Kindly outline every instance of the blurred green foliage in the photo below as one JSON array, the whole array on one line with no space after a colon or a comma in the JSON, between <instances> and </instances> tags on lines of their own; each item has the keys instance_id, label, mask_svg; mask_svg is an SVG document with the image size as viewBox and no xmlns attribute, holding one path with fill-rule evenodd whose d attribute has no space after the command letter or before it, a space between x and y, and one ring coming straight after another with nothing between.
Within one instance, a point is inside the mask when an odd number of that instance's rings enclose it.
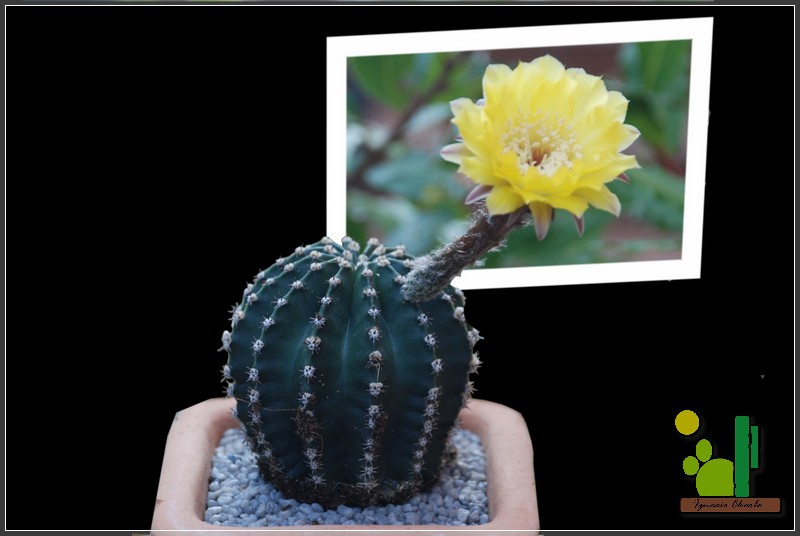
<instances>
[{"instance_id":1,"label":"blurred green foliage","mask_svg":"<svg viewBox=\"0 0 800 536\"><path fill-rule=\"evenodd\" d=\"M686 125L686 111L688 107L690 41L662 41L635 44L622 47L619 57L624 76L623 94L631 101L628 112L626 122L637 126L646 140L656 148L666 153L675 153L682 141ZM684 113L675 113L683 109Z\"/></svg>"},{"instance_id":2,"label":"blurred green foliage","mask_svg":"<svg viewBox=\"0 0 800 536\"><path fill-rule=\"evenodd\" d=\"M455 165L441 159L438 151L458 134L450 122L449 101L461 97L480 99L482 75L492 58L485 52L380 56L350 58L348 66L348 144L347 233L361 244L374 235L389 245L403 243L413 255L421 255L445 241L451 240L466 230L470 209L462 203L473 183L457 174ZM642 253L679 257L683 219L685 147L688 106L690 41L621 44L614 62L617 68L603 75L609 89L620 90L630 101L626 122L639 128L643 136L625 152L636 155L642 169L629 171L630 186L617 181L609 186L619 196L628 225L651 230L641 237L621 238L614 233L615 217L593 208L586 212L586 233L579 239L571 216L558 210L546 240L537 241L532 226L511 233L505 249L487 256L480 265L488 267L533 266L621 261Z\"/></svg>"}]
</instances>

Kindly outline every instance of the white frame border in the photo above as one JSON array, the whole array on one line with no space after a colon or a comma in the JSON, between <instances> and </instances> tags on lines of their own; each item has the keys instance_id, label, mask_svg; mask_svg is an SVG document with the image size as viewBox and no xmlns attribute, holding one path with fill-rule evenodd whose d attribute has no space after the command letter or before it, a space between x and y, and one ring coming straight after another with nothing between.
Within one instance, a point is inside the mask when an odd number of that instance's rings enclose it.
<instances>
[{"instance_id":1,"label":"white frame border","mask_svg":"<svg viewBox=\"0 0 800 536\"><path fill-rule=\"evenodd\" d=\"M491 50L691 39L690 84L682 255L680 260L611 263L488 269L466 269L452 284L463 289L499 288L685 279L700 278L701 263L710 82L713 17L663 20L472 30L335 37L327 37L327 185L326 234L337 241L346 235L346 137L347 61L348 57L471 50Z\"/></svg>"}]
</instances>

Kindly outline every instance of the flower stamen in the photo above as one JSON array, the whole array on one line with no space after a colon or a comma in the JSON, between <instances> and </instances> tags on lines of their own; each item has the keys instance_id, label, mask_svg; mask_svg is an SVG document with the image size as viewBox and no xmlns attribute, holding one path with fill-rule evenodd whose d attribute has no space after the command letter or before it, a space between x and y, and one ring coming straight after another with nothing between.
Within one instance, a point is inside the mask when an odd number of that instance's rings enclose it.
<instances>
[{"instance_id":1,"label":"flower stamen","mask_svg":"<svg viewBox=\"0 0 800 536\"><path fill-rule=\"evenodd\" d=\"M573 160L582 158L581 147L576 142L576 135L572 126L557 114L538 110L534 113L520 111L513 120L508 120L505 133L501 136L501 143L504 147L503 152L511 151L517 155L519 168L522 176L526 175L530 168L536 168L541 175L552 177L562 166L573 168Z\"/></svg>"}]
</instances>

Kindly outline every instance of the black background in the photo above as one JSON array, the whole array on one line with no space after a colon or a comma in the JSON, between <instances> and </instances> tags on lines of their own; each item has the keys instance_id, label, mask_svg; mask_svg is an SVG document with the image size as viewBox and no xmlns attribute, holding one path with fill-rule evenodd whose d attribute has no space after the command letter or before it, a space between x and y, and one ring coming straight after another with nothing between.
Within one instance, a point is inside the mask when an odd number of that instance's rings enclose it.
<instances>
[{"instance_id":1,"label":"black background","mask_svg":"<svg viewBox=\"0 0 800 536\"><path fill-rule=\"evenodd\" d=\"M701 279L679 281L468 291L468 317L485 338L479 347L484 364L477 382L478 396L514 407L525 416L533 438L541 525L545 529L791 528L793 520L793 378L788 235L792 205L793 12L787 8L679 7L328 7L324 8L115 6L111 7L7 7L7 180L11 260L7 283L7 528L12 529L148 529L151 520L165 440L174 412L221 393L219 337L246 281L276 258L325 235L326 36L714 16L712 91ZM678 498L696 495L692 481L681 473L681 462L695 444L674 431L674 415L689 407L704 417L704 433L724 457L732 458L734 415L749 415L762 430L762 470L754 475L754 496L783 498L782 515L680 516ZM30 516L26 508L45 504L47 515Z\"/></svg>"}]
</instances>

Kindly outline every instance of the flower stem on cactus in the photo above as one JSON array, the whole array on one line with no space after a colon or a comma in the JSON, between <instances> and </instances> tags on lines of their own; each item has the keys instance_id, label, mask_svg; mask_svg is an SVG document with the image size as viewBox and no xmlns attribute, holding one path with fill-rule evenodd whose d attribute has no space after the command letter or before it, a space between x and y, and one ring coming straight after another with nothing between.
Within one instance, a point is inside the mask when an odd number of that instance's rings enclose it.
<instances>
[{"instance_id":1,"label":"flower stem on cactus","mask_svg":"<svg viewBox=\"0 0 800 536\"><path fill-rule=\"evenodd\" d=\"M416 302L430 299L449 285L454 278L459 275L464 268L476 262L487 253L503 244L507 235L516 228L526 225L530 220L527 209L519 209L508 214L492 216L482 201L473 213L471 225L465 234L428 255L421 257L415 261L414 268L407 276L402 290L406 299Z\"/></svg>"}]
</instances>

